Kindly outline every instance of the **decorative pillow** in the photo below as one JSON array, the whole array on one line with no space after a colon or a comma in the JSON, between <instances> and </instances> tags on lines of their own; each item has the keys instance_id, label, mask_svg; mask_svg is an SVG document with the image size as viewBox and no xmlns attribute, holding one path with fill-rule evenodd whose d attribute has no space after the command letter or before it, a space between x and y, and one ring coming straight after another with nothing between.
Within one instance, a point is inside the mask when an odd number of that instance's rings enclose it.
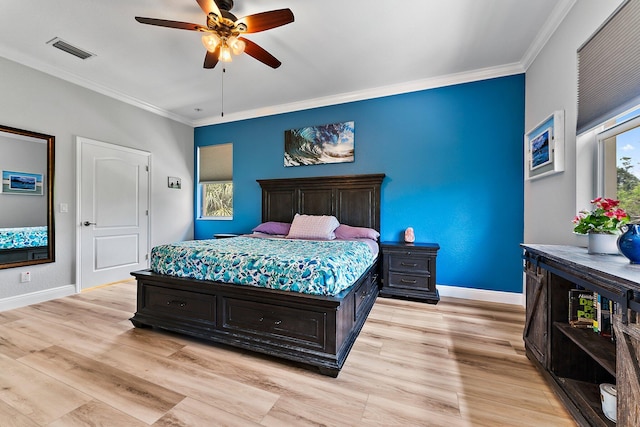
<instances>
[{"instance_id":1,"label":"decorative pillow","mask_svg":"<svg viewBox=\"0 0 640 427\"><path fill-rule=\"evenodd\" d=\"M332 216L324 216L304 215L296 214L291 225L287 238L316 239L327 240L331 240L335 239L334 230L340 225L336 217Z\"/></svg>"},{"instance_id":2,"label":"decorative pillow","mask_svg":"<svg viewBox=\"0 0 640 427\"><path fill-rule=\"evenodd\" d=\"M377 240L380 235L379 232L373 229L364 227L356 227L343 224L340 224L338 228L335 231L335 235L337 239L344 239L365 238L373 240Z\"/></svg>"},{"instance_id":3,"label":"decorative pillow","mask_svg":"<svg viewBox=\"0 0 640 427\"><path fill-rule=\"evenodd\" d=\"M277 235L288 235L291 225L291 224L283 222L268 221L270 222L261 223L256 227L251 230L254 232L258 232L266 234Z\"/></svg>"}]
</instances>

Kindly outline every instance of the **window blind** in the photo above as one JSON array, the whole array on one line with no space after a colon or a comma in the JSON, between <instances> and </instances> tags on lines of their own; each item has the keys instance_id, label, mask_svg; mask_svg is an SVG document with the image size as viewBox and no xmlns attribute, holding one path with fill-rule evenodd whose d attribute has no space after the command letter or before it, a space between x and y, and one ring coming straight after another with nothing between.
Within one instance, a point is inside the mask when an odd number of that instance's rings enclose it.
<instances>
[{"instance_id":1,"label":"window blind","mask_svg":"<svg viewBox=\"0 0 640 427\"><path fill-rule=\"evenodd\" d=\"M199 147L198 154L199 152L199 183L205 182L228 181L232 181L233 169L233 160L232 151L233 143L224 144Z\"/></svg>"},{"instance_id":2,"label":"window blind","mask_svg":"<svg viewBox=\"0 0 640 427\"><path fill-rule=\"evenodd\" d=\"M640 0L626 0L578 50L578 107L577 134L582 133L632 108L640 103Z\"/></svg>"}]
</instances>

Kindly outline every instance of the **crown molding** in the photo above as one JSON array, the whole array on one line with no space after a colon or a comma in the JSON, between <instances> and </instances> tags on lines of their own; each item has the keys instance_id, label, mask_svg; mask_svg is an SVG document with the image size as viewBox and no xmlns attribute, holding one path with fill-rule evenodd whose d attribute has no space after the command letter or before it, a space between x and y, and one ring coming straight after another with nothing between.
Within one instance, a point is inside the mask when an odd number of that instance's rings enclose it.
<instances>
[{"instance_id":1,"label":"crown molding","mask_svg":"<svg viewBox=\"0 0 640 427\"><path fill-rule=\"evenodd\" d=\"M0 51L0 56L35 70L71 83L123 102L161 116L189 125L194 126L191 120L160 108L123 93L98 84L69 72L58 69L45 63L26 56L18 52L12 52Z\"/></svg>"},{"instance_id":2,"label":"crown molding","mask_svg":"<svg viewBox=\"0 0 640 427\"><path fill-rule=\"evenodd\" d=\"M525 53L520 62L526 72L537 56L542 50L575 4L578 0L559 0L556 6L532 43Z\"/></svg>"},{"instance_id":3,"label":"crown molding","mask_svg":"<svg viewBox=\"0 0 640 427\"><path fill-rule=\"evenodd\" d=\"M395 95L477 81L524 73L524 69L520 63L515 63L502 66L482 69L461 73L407 82L399 84L380 87L317 98L286 104L274 105L256 109L227 114L223 117L210 117L193 122L193 126L197 127L231 122L316 108Z\"/></svg>"}]
</instances>

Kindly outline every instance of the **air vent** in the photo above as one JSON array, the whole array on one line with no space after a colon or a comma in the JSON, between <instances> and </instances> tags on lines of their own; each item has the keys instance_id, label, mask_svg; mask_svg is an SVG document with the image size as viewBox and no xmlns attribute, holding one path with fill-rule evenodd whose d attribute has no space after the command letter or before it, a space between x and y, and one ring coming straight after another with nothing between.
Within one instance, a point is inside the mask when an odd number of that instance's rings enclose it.
<instances>
[{"instance_id":1,"label":"air vent","mask_svg":"<svg viewBox=\"0 0 640 427\"><path fill-rule=\"evenodd\" d=\"M63 51L84 60L97 55L94 54L74 46L63 40L57 37L47 42L47 43Z\"/></svg>"}]
</instances>

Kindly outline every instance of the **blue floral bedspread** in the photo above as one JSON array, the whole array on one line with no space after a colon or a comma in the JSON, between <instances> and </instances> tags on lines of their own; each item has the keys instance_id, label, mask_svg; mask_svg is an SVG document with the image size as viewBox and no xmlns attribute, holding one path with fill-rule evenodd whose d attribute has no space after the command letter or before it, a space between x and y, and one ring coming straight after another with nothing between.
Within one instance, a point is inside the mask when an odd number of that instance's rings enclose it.
<instances>
[{"instance_id":1,"label":"blue floral bedspread","mask_svg":"<svg viewBox=\"0 0 640 427\"><path fill-rule=\"evenodd\" d=\"M318 241L241 237L223 239L187 241L153 247L151 257L151 268L154 272L166 275L260 287L319 295L336 295L356 282L374 261L374 256L366 243L355 241Z\"/></svg>"},{"instance_id":2,"label":"blue floral bedspread","mask_svg":"<svg viewBox=\"0 0 640 427\"><path fill-rule=\"evenodd\" d=\"M38 227L3 228L0 228L0 249L10 249L27 248L43 246L47 246L48 240L47 226L42 226Z\"/></svg>"}]
</instances>

